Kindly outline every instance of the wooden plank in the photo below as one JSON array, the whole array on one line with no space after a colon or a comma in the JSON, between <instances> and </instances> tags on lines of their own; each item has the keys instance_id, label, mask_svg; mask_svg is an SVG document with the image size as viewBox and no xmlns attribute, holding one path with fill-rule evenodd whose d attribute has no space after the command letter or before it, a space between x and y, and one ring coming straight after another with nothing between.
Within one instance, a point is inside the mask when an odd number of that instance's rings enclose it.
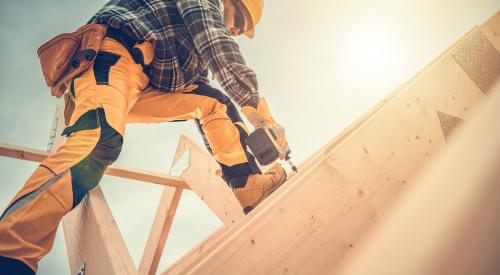
<instances>
[{"instance_id":1,"label":"wooden plank","mask_svg":"<svg viewBox=\"0 0 500 275\"><path fill-rule=\"evenodd\" d=\"M228 227L222 226L194 247L187 253L179 259L163 272L161 274L165 275L168 274L182 274L181 272L186 269L191 267L211 249L219 244L220 240L224 239L226 235L230 235L231 233L229 229L233 227ZM372 116L378 112L388 102L392 100L405 85L402 85L363 115L352 124L341 132L337 137L317 151L322 152L340 143L355 130L362 125ZM323 155L319 154L314 154L308 158L299 166L299 170L308 169L322 159ZM411 83L416 78L416 76L409 80L404 84ZM292 174L288 176L289 180L294 175ZM234 228L238 228L236 224Z\"/></svg>"},{"instance_id":2,"label":"wooden plank","mask_svg":"<svg viewBox=\"0 0 500 275\"><path fill-rule=\"evenodd\" d=\"M99 186L90 191L88 196L83 200L81 204L63 218L63 222L66 244L68 251L68 255L70 262L71 273L75 275L84 263L85 267L85 274L138 274L131 257L109 207Z\"/></svg>"},{"instance_id":3,"label":"wooden plank","mask_svg":"<svg viewBox=\"0 0 500 275\"><path fill-rule=\"evenodd\" d=\"M500 172L498 165L500 158L500 128L497 121L500 116L500 88L492 96L471 119L448 150L433 163L415 186L394 206L394 210L387 217L387 222L380 225L360 248L347 259L345 265L338 274L462 274L496 274L500 269L500 234L500 220L498 216L500 209ZM412 238L406 238L410 232Z\"/></svg>"},{"instance_id":4,"label":"wooden plank","mask_svg":"<svg viewBox=\"0 0 500 275\"><path fill-rule=\"evenodd\" d=\"M223 225L204 239L197 245L194 247L183 256L161 273L161 275L176 274L183 274L182 272L187 269L192 268L203 255L209 250L221 243L225 236L229 236L231 232L228 227ZM232 228L236 227L238 225L234 225ZM239 223L243 220L241 220L236 223Z\"/></svg>"},{"instance_id":5,"label":"wooden plank","mask_svg":"<svg viewBox=\"0 0 500 275\"><path fill-rule=\"evenodd\" d=\"M202 181L204 177L208 178L205 184L198 184L198 179L191 181L195 183L196 188L195 192L203 199L207 198L210 203L212 200L208 198L213 190L206 188L206 184L212 184L214 182L220 186L227 186L216 173L219 168L210 155L188 138L182 135L176 152L171 170L177 169L176 173L191 179L193 172L198 171L196 166L200 166L209 164L213 167L208 166L204 168L209 171L208 177L202 174L198 174ZM165 213L171 209L170 203L172 190L164 190L165 198L162 198L153 227L151 231L147 246L141 262L140 274L154 274L161 255L166 237L160 239L159 234L165 232L163 228L167 227L167 234L171 224L166 220ZM208 241L203 242L206 247L211 246L215 241L220 239L221 233L226 228L224 226L211 235ZM203 249L195 248L183 258L186 265L192 259L196 258ZM226 210L225 205L219 203L215 208L224 213L222 216L227 217L230 212ZM179 165L175 165L187 151L190 151L186 155L186 163ZM222 194L228 196L230 200L234 197L231 192L226 192L228 188L223 188ZM220 193L216 193L213 200L223 201ZM241 208L237 203L236 210L237 213L241 212ZM238 219L231 219L231 225L242 217ZM184 266L181 262L176 266ZM214 192L220 191L220 189Z\"/></svg>"},{"instance_id":6,"label":"wooden plank","mask_svg":"<svg viewBox=\"0 0 500 275\"><path fill-rule=\"evenodd\" d=\"M145 249L139 267L139 274L144 275L150 275L155 274L160 260L164 250L165 245L182 193L182 189L180 188L165 187L163 191L161 199L156 214L151 231L149 235Z\"/></svg>"},{"instance_id":7,"label":"wooden plank","mask_svg":"<svg viewBox=\"0 0 500 275\"><path fill-rule=\"evenodd\" d=\"M0 156L24 160L37 162L41 162L50 154L46 151L17 146L8 144L0 143Z\"/></svg>"},{"instance_id":8,"label":"wooden plank","mask_svg":"<svg viewBox=\"0 0 500 275\"><path fill-rule=\"evenodd\" d=\"M446 145L443 130L437 115L438 111L463 119L485 97L477 87L451 56L455 45L373 115L336 144L317 153L307 169L303 168L281 188L251 213L248 221L242 225L231 229L232 233L221 244L211 248L193 266L180 272L198 274L223 274L242 273L271 274L287 272L302 274L320 274L334 271L339 262L352 250L368 229L379 222L393 200L410 184L420 169ZM382 133L379 129L389 129Z\"/></svg>"},{"instance_id":9,"label":"wooden plank","mask_svg":"<svg viewBox=\"0 0 500 275\"><path fill-rule=\"evenodd\" d=\"M185 255L173 264L161 274L181 274L181 271L191 266L207 253L211 248L216 247L220 240L224 239L226 235L231 235L230 228L236 229L240 227L228 227L222 226L194 247ZM347 137L367 121L371 117L379 111L386 104L396 97L401 90L410 83L412 83L421 74L419 73L398 88L382 100L359 118L353 123L341 132L338 136L318 150L318 152L322 152L338 145ZM300 171L309 169L324 157L321 153L315 153L298 166ZM289 180L295 175L293 173L287 176ZM426 71L430 65L429 65L422 71Z\"/></svg>"},{"instance_id":10,"label":"wooden plank","mask_svg":"<svg viewBox=\"0 0 500 275\"><path fill-rule=\"evenodd\" d=\"M187 137L182 135L178 149L189 156L188 162L185 170L179 171L179 177L184 180L189 187L198 195L225 225L229 226L233 224L244 217L242 209L239 203L227 183L222 180L220 168L217 163L209 153Z\"/></svg>"},{"instance_id":11,"label":"wooden plank","mask_svg":"<svg viewBox=\"0 0 500 275\"><path fill-rule=\"evenodd\" d=\"M191 188L198 194L225 224L194 247L185 255L174 263L165 271L161 274L178 274L184 269L190 266L210 248L217 245L224 237L228 233L228 229L243 221L244 216L241 209L232 192L227 186L225 182L219 176L219 166L207 152L185 136L182 136L176 154L179 158L181 154L186 154L187 160L182 166L177 168L177 173L190 184L194 184ZM206 173L198 173L201 171L206 171Z\"/></svg>"},{"instance_id":12,"label":"wooden plank","mask_svg":"<svg viewBox=\"0 0 500 275\"><path fill-rule=\"evenodd\" d=\"M329 151L340 144L361 127L372 117L377 115L385 106L400 94L402 90L412 85L419 80L421 75L428 73L434 67L435 63L431 63L425 67L413 77L403 84L373 107L368 112L364 114L352 124L344 130L334 139L319 149L317 153L312 155L299 165L299 170L303 171L311 169L324 159L324 152ZM239 229L238 225L230 228L222 227L190 250L187 254L174 263L166 270L161 274L183 274L184 270L188 270L198 263L200 259L205 257L225 239ZM440 55L436 60L440 60L449 55L451 51L458 43L450 47L451 48ZM293 175L290 175L287 184L291 182ZM471 32L476 30L478 28L474 28Z\"/></svg>"},{"instance_id":13,"label":"wooden plank","mask_svg":"<svg viewBox=\"0 0 500 275\"><path fill-rule=\"evenodd\" d=\"M86 274L138 274L135 266L103 194L99 186L89 192L89 193L79 205L63 217L62 221L71 273L76 275L83 267ZM57 150L66 140L61 134L64 128L63 117L63 108L57 105L50 137L49 147L52 152ZM21 154L23 157L27 154Z\"/></svg>"},{"instance_id":14,"label":"wooden plank","mask_svg":"<svg viewBox=\"0 0 500 275\"><path fill-rule=\"evenodd\" d=\"M481 32L483 33L499 52L500 52L500 11L497 11L495 15L486 21L480 28Z\"/></svg>"},{"instance_id":15,"label":"wooden plank","mask_svg":"<svg viewBox=\"0 0 500 275\"><path fill-rule=\"evenodd\" d=\"M153 183L166 186L177 187L185 189L190 189L182 179L165 174L146 171L128 168L112 165L107 168L105 174L118 177ZM0 156L8 157L17 159L37 162L41 162L48 156L49 152L40 150L0 143Z\"/></svg>"},{"instance_id":16,"label":"wooden plank","mask_svg":"<svg viewBox=\"0 0 500 275\"><path fill-rule=\"evenodd\" d=\"M109 166L106 171L105 174L118 177L130 179L162 185L169 187L172 187L184 189L190 189L190 187L186 184L184 180L180 179L179 177L175 177L167 174L151 172L135 169L127 168L116 166Z\"/></svg>"},{"instance_id":17,"label":"wooden plank","mask_svg":"<svg viewBox=\"0 0 500 275\"><path fill-rule=\"evenodd\" d=\"M165 187L163 191L162 195L148 239L139 267L139 274L151 275L156 273L168 236L182 193L182 188L175 188ZM173 158L170 173L182 156L184 150L179 145Z\"/></svg>"}]
</instances>

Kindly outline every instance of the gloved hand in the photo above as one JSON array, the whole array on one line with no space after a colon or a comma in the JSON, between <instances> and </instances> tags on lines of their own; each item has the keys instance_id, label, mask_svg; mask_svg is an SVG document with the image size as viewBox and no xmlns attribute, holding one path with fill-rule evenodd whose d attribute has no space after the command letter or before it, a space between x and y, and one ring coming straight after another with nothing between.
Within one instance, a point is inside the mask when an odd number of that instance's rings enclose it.
<instances>
[{"instance_id":1,"label":"gloved hand","mask_svg":"<svg viewBox=\"0 0 500 275\"><path fill-rule=\"evenodd\" d=\"M241 109L242 112L256 129L263 127L269 128L274 135L276 141L281 150L280 158L284 160L290 152L288 144L286 140L284 127L277 123L271 114L269 108L265 99L261 97L257 106L257 108L250 106L243 106Z\"/></svg>"}]
</instances>

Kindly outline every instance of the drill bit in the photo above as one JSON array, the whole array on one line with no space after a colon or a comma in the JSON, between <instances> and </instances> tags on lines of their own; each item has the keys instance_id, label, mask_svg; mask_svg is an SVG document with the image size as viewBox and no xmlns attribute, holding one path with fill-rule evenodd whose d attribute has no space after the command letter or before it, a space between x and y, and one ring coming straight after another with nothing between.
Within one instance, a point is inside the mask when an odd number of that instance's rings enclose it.
<instances>
[{"instance_id":1,"label":"drill bit","mask_svg":"<svg viewBox=\"0 0 500 275\"><path fill-rule=\"evenodd\" d=\"M285 162L286 160L289 164L291 168L294 172L298 172L298 170L296 166L291 162L290 155L291 151L289 148L285 156Z\"/></svg>"},{"instance_id":2,"label":"drill bit","mask_svg":"<svg viewBox=\"0 0 500 275\"><path fill-rule=\"evenodd\" d=\"M294 172L298 172L298 170L296 166L292 163L290 159L288 159L288 162L291 168Z\"/></svg>"}]
</instances>

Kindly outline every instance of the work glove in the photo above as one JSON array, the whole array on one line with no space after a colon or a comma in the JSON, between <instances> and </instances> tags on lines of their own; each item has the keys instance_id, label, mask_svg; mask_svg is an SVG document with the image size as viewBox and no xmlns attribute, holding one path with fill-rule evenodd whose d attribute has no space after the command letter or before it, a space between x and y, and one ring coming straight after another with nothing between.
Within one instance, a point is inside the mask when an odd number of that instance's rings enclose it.
<instances>
[{"instance_id":1,"label":"work glove","mask_svg":"<svg viewBox=\"0 0 500 275\"><path fill-rule=\"evenodd\" d=\"M290 151L285 135L285 131L284 127L277 123L271 114L269 108L265 99L261 97L257 106L257 108L250 106L243 106L241 109L242 112L253 126L256 129L264 127L270 130L274 137L281 151L280 159L284 159L289 155Z\"/></svg>"}]
</instances>

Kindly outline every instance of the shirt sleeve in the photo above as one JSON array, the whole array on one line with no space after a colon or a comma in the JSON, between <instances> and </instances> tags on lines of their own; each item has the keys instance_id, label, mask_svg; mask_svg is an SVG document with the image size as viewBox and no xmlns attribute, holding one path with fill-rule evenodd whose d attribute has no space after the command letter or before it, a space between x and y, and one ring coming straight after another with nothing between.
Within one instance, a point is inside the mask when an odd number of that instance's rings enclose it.
<instances>
[{"instance_id":1,"label":"shirt sleeve","mask_svg":"<svg viewBox=\"0 0 500 275\"><path fill-rule=\"evenodd\" d=\"M201 55L204 63L208 64L209 68L214 76L230 97L241 106L249 105L256 106L259 100L258 85L257 79L255 73L247 66L238 46L230 35L225 23L223 16L223 8L220 0L177 0L177 7L190 34L193 39L194 43Z\"/></svg>"}]
</instances>

